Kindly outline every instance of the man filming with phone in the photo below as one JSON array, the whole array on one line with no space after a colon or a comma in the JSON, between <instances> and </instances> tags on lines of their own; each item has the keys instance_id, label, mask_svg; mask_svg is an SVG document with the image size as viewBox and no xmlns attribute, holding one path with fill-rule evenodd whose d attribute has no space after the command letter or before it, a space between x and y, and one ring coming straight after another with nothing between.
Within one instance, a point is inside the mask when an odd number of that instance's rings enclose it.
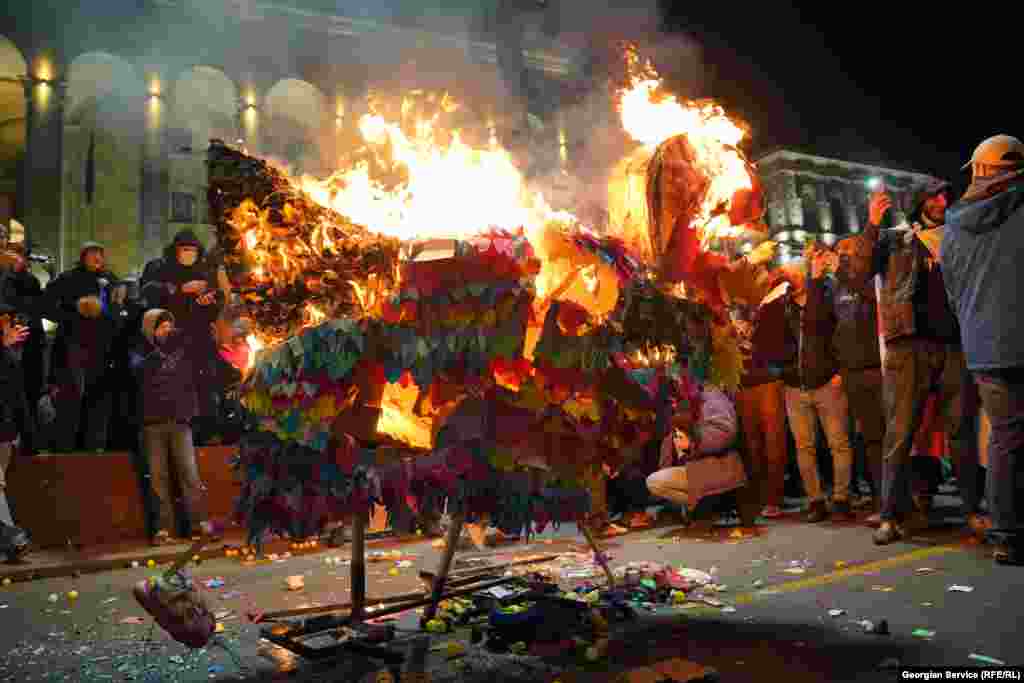
<instances>
[{"instance_id":1,"label":"man filming with phone","mask_svg":"<svg viewBox=\"0 0 1024 683\"><path fill-rule=\"evenodd\" d=\"M911 486L911 456L915 436L921 424L930 393L939 392L939 411L944 418L954 460L965 473L963 460L966 452L962 423L961 390L965 369L958 324L948 302L937 252L952 188L948 182L932 181L916 192L907 225L885 230L894 201L884 186L875 191L870 198L868 222L864 232L852 239L863 242L863 248L850 251L871 262L853 269L867 279L879 275L878 311L885 348L882 380L886 427L883 445L883 480L879 527L874 536L875 544L886 545L906 537L912 526L927 526L927 509L915 510ZM960 477L965 510L972 525L981 524L975 513L976 491L967 491L964 483L971 477Z\"/></svg>"}]
</instances>

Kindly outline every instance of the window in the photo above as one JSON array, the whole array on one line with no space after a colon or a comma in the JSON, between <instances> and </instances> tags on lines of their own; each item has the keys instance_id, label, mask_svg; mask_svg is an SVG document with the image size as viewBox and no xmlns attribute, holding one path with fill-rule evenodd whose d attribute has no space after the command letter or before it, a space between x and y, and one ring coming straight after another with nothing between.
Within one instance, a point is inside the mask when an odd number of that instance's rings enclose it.
<instances>
[{"instance_id":1,"label":"window","mask_svg":"<svg viewBox=\"0 0 1024 683\"><path fill-rule=\"evenodd\" d=\"M174 192L171 196L171 222L180 223L195 223L195 199L194 195L188 193Z\"/></svg>"},{"instance_id":2,"label":"window","mask_svg":"<svg viewBox=\"0 0 1024 683\"><path fill-rule=\"evenodd\" d=\"M845 234L850 231L847 219L847 214L843 203L840 198L833 196L829 201L832 220L832 232L839 234Z\"/></svg>"}]
</instances>

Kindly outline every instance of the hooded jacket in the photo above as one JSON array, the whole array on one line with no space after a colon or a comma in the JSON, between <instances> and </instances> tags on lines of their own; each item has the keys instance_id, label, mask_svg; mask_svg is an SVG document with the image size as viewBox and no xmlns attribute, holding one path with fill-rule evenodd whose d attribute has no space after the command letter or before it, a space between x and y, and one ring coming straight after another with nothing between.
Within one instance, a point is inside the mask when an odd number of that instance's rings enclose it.
<instances>
[{"instance_id":1,"label":"hooded jacket","mask_svg":"<svg viewBox=\"0 0 1024 683\"><path fill-rule=\"evenodd\" d=\"M132 365L139 376L140 399L144 424L175 422L188 422L198 414L198 401L194 374L191 367L191 358L187 351L188 339L180 330L175 330L163 343L157 344L154 333L161 322L175 319L171 313L162 309L152 309L143 315L142 330L145 341L142 348L133 354Z\"/></svg>"},{"instance_id":2,"label":"hooded jacket","mask_svg":"<svg viewBox=\"0 0 1024 683\"><path fill-rule=\"evenodd\" d=\"M196 297L182 292L180 287L190 281L196 280L205 281L210 289L217 290L216 274L209 266L204 248L192 230L184 230L179 232L165 249L164 255L158 264L147 264L148 275L142 287L142 295L150 306L169 310L175 317L182 329L189 333L200 330L203 335L208 336L209 325L216 319L223 304L223 296L218 290L216 303L203 307L196 302ZM190 245L197 247L199 252L196 262L189 267L178 263L176 252L177 246Z\"/></svg>"},{"instance_id":3,"label":"hooded jacket","mask_svg":"<svg viewBox=\"0 0 1024 683\"><path fill-rule=\"evenodd\" d=\"M1024 367L1024 341L1021 336L1024 307L1024 270L1020 257L1024 250L1024 178L1017 178L1000 190L956 203L947 211L946 226L940 250L948 296L960 323L967 365L970 370L984 371Z\"/></svg>"},{"instance_id":4,"label":"hooded jacket","mask_svg":"<svg viewBox=\"0 0 1024 683\"><path fill-rule=\"evenodd\" d=\"M62 273L45 288L42 309L43 316L59 323L56 347L68 354L67 358L57 358L55 364L59 366L64 363L71 367L85 368L97 372L104 368L109 350L121 319L121 308L109 302L109 288L117 282L117 278L109 271L91 272L84 266L84 253L91 248L104 248L97 243L87 242L81 247L79 264ZM85 318L78 313L78 300L84 297L98 297L103 303L103 310L99 318Z\"/></svg>"}]
</instances>

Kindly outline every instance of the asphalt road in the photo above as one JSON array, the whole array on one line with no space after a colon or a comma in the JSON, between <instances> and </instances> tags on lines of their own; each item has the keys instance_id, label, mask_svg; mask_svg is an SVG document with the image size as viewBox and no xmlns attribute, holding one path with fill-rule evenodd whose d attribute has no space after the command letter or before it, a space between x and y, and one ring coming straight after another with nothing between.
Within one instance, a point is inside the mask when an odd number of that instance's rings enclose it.
<instances>
[{"instance_id":1,"label":"asphalt road","mask_svg":"<svg viewBox=\"0 0 1024 683\"><path fill-rule=\"evenodd\" d=\"M613 566L645 559L712 572L726 589L716 595L724 606L663 607L614 633L610 657L592 665L572 656L549 662L530 657L499 657L470 648L468 656L449 662L442 652L431 656L433 680L611 680L610 673L677 656L718 670L721 681L897 681L886 665L981 666L971 655L982 655L1016 666L1024 665L1017 625L1024 610L1024 569L995 566L981 546L970 545L959 531L949 527L886 549L873 546L868 528L854 524L806 526L794 518L763 524L755 537L734 538L729 529L697 532L663 528L630 534L607 543ZM0 681L37 681L362 680L366 663L350 661L325 665L308 662L259 640L259 628L246 619L247 610L265 611L348 601L348 567L325 563L325 557L348 558L344 548L250 565L230 557L208 561L193 570L199 580L221 579L224 586L204 589L224 628L223 638L238 659L216 646L192 653L155 626L130 595L131 585L154 570L142 567L67 579L39 580L0 588ZM394 560L369 564L369 596L384 596L419 590L418 570L435 568L439 551L422 541L391 546L409 555L402 567ZM527 554L583 550L572 526L531 542L501 546L486 553L505 562ZM888 620L890 635L867 634L861 620ZM303 575L304 590L286 591L284 577ZM399 622L412 635L417 616L409 612ZM969 592L948 590L963 585Z\"/></svg>"}]
</instances>

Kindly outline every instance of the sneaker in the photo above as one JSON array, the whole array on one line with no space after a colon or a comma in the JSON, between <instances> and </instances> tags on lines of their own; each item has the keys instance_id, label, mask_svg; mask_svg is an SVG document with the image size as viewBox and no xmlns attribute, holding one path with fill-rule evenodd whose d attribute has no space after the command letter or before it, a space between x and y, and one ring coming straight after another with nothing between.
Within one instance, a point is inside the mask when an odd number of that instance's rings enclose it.
<instances>
[{"instance_id":1,"label":"sneaker","mask_svg":"<svg viewBox=\"0 0 1024 683\"><path fill-rule=\"evenodd\" d=\"M904 537L904 531L899 525L891 521L887 520L882 522L880 526L873 535L873 540L876 545L888 545Z\"/></svg>"},{"instance_id":2,"label":"sneaker","mask_svg":"<svg viewBox=\"0 0 1024 683\"><path fill-rule=\"evenodd\" d=\"M810 504L804 520L808 523L819 523L823 521L828 517L828 514L825 503L822 499L822 501L815 501Z\"/></svg>"},{"instance_id":3,"label":"sneaker","mask_svg":"<svg viewBox=\"0 0 1024 683\"><path fill-rule=\"evenodd\" d=\"M872 496L869 495L865 496L861 496L855 499L852 505L853 508L858 509L870 509L876 507L876 501Z\"/></svg>"},{"instance_id":4,"label":"sneaker","mask_svg":"<svg viewBox=\"0 0 1024 683\"><path fill-rule=\"evenodd\" d=\"M1012 566L1020 566L1024 565L1024 553L1021 553L1018 548L1005 544L998 544L993 553L993 557L997 564Z\"/></svg>"},{"instance_id":5,"label":"sneaker","mask_svg":"<svg viewBox=\"0 0 1024 683\"><path fill-rule=\"evenodd\" d=\"M165 530L160 530L150 538L150 545L153 547L159 547L169 545L173 543L173 539L171 537L169 532Z\"/></svg>"},{"instance_id":6,"label":"sneaker","mask_svg":"<svg viewBox=\"0 0 1024 683\"><path fill-rule=\"evenodd\" d=\"M849 501L843 500L839 501L833 501L831 514L834 521L850 521L856 518Z\"/></svg>"},{"instance_id":7,"label":"sneaker","mask_svg":"<svg viewBox=\"0 0 1024 683\"><path fill-rule=\"evenodd\" d=\"M784 515L783 511L779 505L769 505L764 507L761 513L761 517L769 519L779 518Z\"/></svg>"},{"instance_id":8,"label":"sneaker","mask_svg":"<svg viewBox=\"0 0 1024 683\"><path fill-rule=\"evenodd\" d=\"M20 563L27 554L30 548L30 540L28 535L24 530L19 527L0 522L0 554L6 555L8 563Z\"/></svg>"},{"instance_id":9,"label":"sneaker","mask_svg":"<svg viewBox=\"0 0 1024 683\"><path fill-rule=\"evenodd\" d=\"M647 512L635 512L625 518L626 526L632 529L641 529L648 528L653 525L653 520Z\"/></svg>"}]
</instances>

